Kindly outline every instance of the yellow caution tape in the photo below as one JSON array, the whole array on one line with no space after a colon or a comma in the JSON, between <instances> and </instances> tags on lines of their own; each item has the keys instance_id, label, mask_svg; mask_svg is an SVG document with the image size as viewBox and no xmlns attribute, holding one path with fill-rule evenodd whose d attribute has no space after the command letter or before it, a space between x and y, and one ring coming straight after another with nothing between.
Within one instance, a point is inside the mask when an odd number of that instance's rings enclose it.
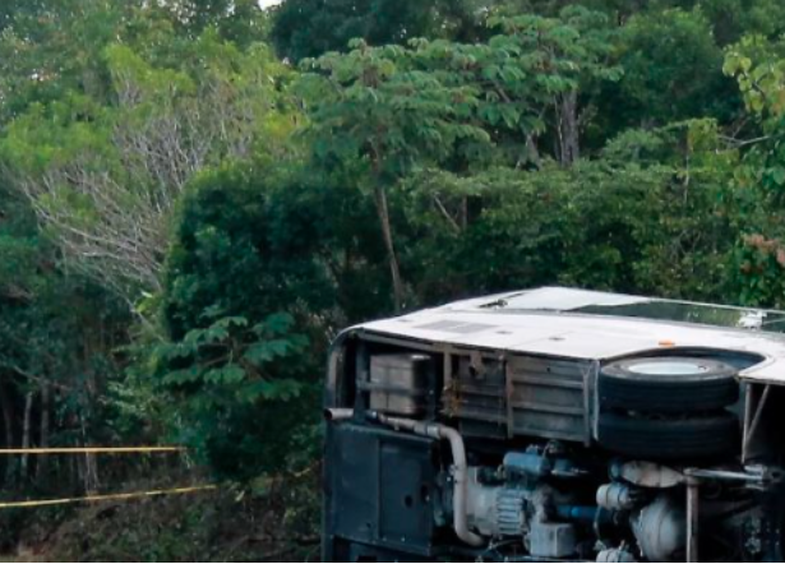
<instances>
[{"instance_id":1,"label":"yellow caution tape","mask_svg":"<svg viewBox=\"0 0 785 564\"><path fill-rule=\"evenodd\" d=\"M43 500L35 500L8 502L0 502L0 509L7 508L24 508L49 506L79 503L92 503L106 501L112 501L127 500L148 497L154 497L168 495L176 495L194 493L218 489L216 485L204 485L199 486L161 490L154 490L142 492L136 492L109 494L91 495L82 497L66 498Z\"/></svg>"},{"instance_id":2,"label":"yellow caution tape","mask_svg":"<svg viewBox=\"0 0 785 564\"><path fill-rule=\"evenodd\" d=\"M0 455L19 455L23 454L34 455L61 454L117 454L140 453L169 453L184 452L188 449L184 447L159 447L69 447L47 448L4 448L0 449Z\"/></svg>"}]
</instances>

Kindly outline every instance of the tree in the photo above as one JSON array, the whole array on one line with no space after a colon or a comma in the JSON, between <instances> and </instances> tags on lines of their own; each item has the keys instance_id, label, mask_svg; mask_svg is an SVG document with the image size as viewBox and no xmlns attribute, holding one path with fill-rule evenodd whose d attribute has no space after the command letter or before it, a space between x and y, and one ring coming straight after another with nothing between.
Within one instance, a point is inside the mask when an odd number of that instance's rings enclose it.
<instances>
[{"instance_id":1,"label":"tree","mask_svg":"<svg viewBox=\"0 0 785 564\"><path fill-rule=\"evenodd\" d=\"M101 420L106 415L105 404L101 403L107 381L116 378L121 371L114 347L122 340L128 324L128 312L101 288L62 268L57 250L37 228L34 214L28 203L8 187L0 187L0 302L0 407L3 444L7 447L46 446L57 440L66 445L78 445L97 440L114 438ZM38 486L44 488L52 484L46 466L8 459L3 464L8 485L26 484L35 477ZM80 482L94 478L82 469L77 476L62 472L59 478L62 484Z\"/></svg>"},{"instance_id":2,"label":"tree","mask_svg":"<svg viewBox=\"0 0 785 564\"><path fill-rule=\"evenodd\" d=\"M73 266L133 300L138 289L159 290L170 216L185 185L203 169L227 159L248 157L252 151L263 152L261 142L268 146L272 157L286 150L276 142L296 121L287 112L285 90L286 70L272 60L262 46L244 53L208 32L186 50L184 68L177 71L154 66L126 46L115 45L103 53L113 95L110 103L71 91L52 104L36 104L12 122L0 147L16 182L32 202L40 218L58 233L59 242L73 259Z\"/></svg>"},{"instance_id":3,"label":"tree","mask_svg":"<svg viewBox=\"0 0 785 564\"><path fill-rule=\"evenodd\" d=\"M2 103L0 119L4 122L24 113L28 106L37 102L45 104L59 99L69 92L74 92L102 100L109 99L108 77L103 64L102 50L122 33L125 22L132 21L136 2L118 3L107 0L42 0L31 3L29 7L16 11L13 23L0 38L0 99Z\"/></svg>"},{"instance_id":4,"label":"tree","mask_svg":"<svg viewBox=\"0 0 785 564\"><path fill-rule=\"evenodd\" d=\"M630 131L611 141L595 160L582 159L567 169L548 162L539 170L492 169L482 173L458 175L430 169L408 179L394 199L404 205L409 224L403 261L417 285L417 292L428 301L558 283L584 287L620 289L627 292L721 301L732 295L733 275L725 266L733 261L741 205L727 185L739 163L735 154L721 139L713 122L698 121L653 131ZM471 208L471 221L461 229L441 211L468 197Z\"/></svg>"},{"instance_id":5,"label":"tree","mask_svg":"<svg viewBox=\"0 0 785 564\"><path fill-rule=\"evenodd\" d=\"M24 17L28 14L37 14L41 12L45 4L45 0L9 0L0 5L0 32L14 24L16 20Z\"/></svg>"},{"instance_id":6,"label":"tree","mask_svg":"<svg viewBox=\"0 0 785 564\"><path fill-rule=\"evenodd\" d=\"M737 79L748 112L758 127L758 135L752 139L734 140L744 152L743 165L737 171L735 180L738 187L746 193L745 203L746 221L740 228L743 234L740 238L738 252L740 293L743 301L751 305L784 307L785 301L785 285L782 281L785 269L785 231L782 227L785 216L785 150L782 146L785 112L785 64L782 55L785 45L781 42L770 44L759 36L750 36L728 50L724 71Z\"/></svg>"},{"instance_id":7,"label":"tree","mask_svg":"<svg viewBox=\"0 0 785 564\"><path fill-rule=\"evenodd\" d=\"M320 232L326 219L313 207L298 207L307 188L298 184L296 177L270 173L246 163L227 166L203 175L191 185L183 201L168 265L162 307L168 340L153 347L153 367L161 387L172 392L179 415L188 423L176 430L179 439L197 448L218 472L237 478L254 478L264 471L279 470L287 463L293 437L318 421L316 402L320 355L326 346L324 336L337 295L322 254L331 238Z\"/></svg>"},{"instance_id":8,"label":"tree","mask_svg":"<svg viewBox=\"0 0 785 564\"><path fill-rule=\"evenodd\" d=\"M410 39L422 37L435 38L467 38L473 36L481 8L468 0L329 0L286 0L275 10L271 38L280 57L296 63L306 58L318 57L330 51L347 51L351 40L360 38L370 45L404 44Z\"/></svg>"},{"instance_id":9,"label":"tree","mask_svg":"<svg viewBox=\"0 0 785 564\"><path fill-rule=\"evenodd\" d=\"M783 85L782 3L775 0L587 0L583 8L568 0L286 0L269 21L254 0L42 0L9 2L0 7L0 401L0 442L10 445L69 444L139 438L180 440L192 446L215 474L245 481L308 463L316 452L320 368L329 341L341 327L397 310L493 291L553 283L760 306L785 304ZM54 474L71 484L95 479L94 463L74 474L29 461L25 477L18 459L6 467L9 480ZM269 26L282 63L262 42Z\"/></svg>"},{"instance_id":10,"label":"tree","mask_svg":"<svg viewBox=\"0 0 785 564\"><path fill-rule=\"evenodd\" d=\"M589 124L591 110L579 97L605 82L619 80L621 68L613 65L610 60L614 32L603 14L579 8L565 8L555 19L529 15L510 18L492 18L490 22L504 33L492 37L488 43L491 60L482 61L479 81L490 81L486 96L491 126L496 126L494 118L501 111L502 123L508 127L513 125L522 129L530 154L535 148L534 161L539 161L538 137L549 134L554 141L553 156L565 166L575 163L581 156L581 134ZM545 122L547 118L553 119L550 129ZM518 55L511 58L507 54Z\"/></svg>"},{"instance_id":11,"label":"tree","mask_svg":"<svg viewBox=\"0 0 785 564\"><path fill-rule=\"evenodd\" d=\"M346 166L354 172L356 187L373 195L389 264L396 310L400 310L406 303L406 290L400 270L386 191L416 163L436 162L450 156L454 145L460 141L472 140L484 142L489 138L482 129L464 121L470 116L477 101L475 89L467 86L445 84L437 76L418 70L415 65L416 51L393 46L373 48L358 40L349 54L329 54L311 63L314 72L301 83L309 105L311 122L309 128L316 158L327 164L334 163Z\"/></svg>"},{"instance_id":12,"label":"tree","mask_svg":"<svg viewBox=\"0 0 785 564\"><path fill-rule=\"evenodd\" d=\"M251 0L154 0L153 5L155 11L174 23L178 33L195 40L211 27L217 30L221 38L231 41L240 46L244 47L264 39L267 31L267 19L258 2Z\"/></svg>"},{"instance_id":13,"label":"tree","mask_svg":"<svg viewBox=\"0 0 785 564\"><path fill-rule=\"evenodd\" d=\"M745 35L763 35L775 40L785 29L783 25L783 16L785 16L785 7L782 3L775 0L702 0L698 2L692 2L713 24L715 36L719 45L724 47L737 42Z\"/></svg>"},{"instance_id":14,"label":"tree","mask_svg":"<svg viewBox=\"0 0 785 564\"><path fill-rule=\"evenodd\" d=\"M700 10L688 12L678 9L640 13L631 17L618 36L618 64L625 70L618 84L607 83L598 96L598 103L601 113L612 121L603 127L619 132L628 127L652 127L692 118L714 117L725 123L732 122L740 110L739 96L734 86L722 73L722 51L716 42L710 22Z\"/></svg>"}]
</instances>

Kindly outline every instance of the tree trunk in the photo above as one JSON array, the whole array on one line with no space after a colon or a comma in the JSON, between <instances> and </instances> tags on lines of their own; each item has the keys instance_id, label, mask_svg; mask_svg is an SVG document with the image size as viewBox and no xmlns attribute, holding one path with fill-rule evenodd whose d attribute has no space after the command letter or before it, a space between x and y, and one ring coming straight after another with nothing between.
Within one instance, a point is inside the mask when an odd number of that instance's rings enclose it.
<instances>
[{"instance_id":1,"label":"tree trunk","mask_svg":"<svg viewBox=\"0 0 785 564\"><path fill-rule=\"evenodd\" d=\"M13 415L14 413L13 404L10 400L7 393L7 387L4 385L0 391L0 403L2 410L4 428L5 446L7 448L13 448L16 444L14 436L14 420Z\"/></svg>"},{"instance_id":2,"label":"tree trunk","mask_svg":"<svg viewBox=\"0 0 785 564\"><path fill-rule=\"evenodd\" d=\"M41 392L40 438L39 443L41 448L47 448L49 445L50 423L51 395L51 387L48 382L42 380L40 394ZM42 456L38 458L36 470L36 481L40 484L45 483L47 479L49 456Z\"/></svg>"},{"instance_id":3,"label":"tree trunk","mask_svg":"<svg viewBox=\"0 0 785 564\"><path fill-rule=\"evenodd\" d=\"M97 492L99 487L98 470L97 460L95 454L85 454L84 463L84 472L83 476L84 480L84 485L86 493L91 494ZM86 424L83 416L80 416L81 427L83 442L83 446L89 446L87 439Z\"/></svg>"},{"instance_id":4,"label":"tree trunk","mask_svg":"<svg viewBox=\"0 0 785 564\"><path fill-rule=\"evenodd\" d=\"M396 311L401 311L404 304L404 288L394 244L394 240L389 213L388 202L386 192L379 182L377 182L374 191L375 201L382 231L383 238L388 257L389 264L391 272L393 288L393 294Z\"/></svg>"},{"instance_id":5,"label":"tree trunk","mask_svg":"<svg viewBox=\"0 0 785 564\"><path fill-rule=\"evenodd\" d=\"M31 427L32 411L34 395L33 392L28 392L25 396L25 403L23 425L23 431L21 449L29 449L31 445ZM23 453L20 460L20 472L22 481L26 481L28 477L28 470L29 454Z\"/></svg>"},{"instance_id":6,"label":"tree trunk","mask_svg":"<svg viewBox=\"0 0 785 564\"><path fill-rule=\"evenodd\" d=\"M86 492L89 494L93 494L97 492L99 488L99 481L97 457L93 454L86 454L86 478L85 482L86 486Z\"/></svg>"},{"instance_id":7,"label":"tree trunk","mask_svg":"<svg viewBox=\"0 0 785 564\"><path fill-rule=\"evenodd\" d=\"M566 167L570 166L576 162L580 157L580 135L578 119L578 95L577 91L573 91L566 94L562 95L557 105L557 112L559 144L559 156L561 164Z\"/></svg>"},{"instance_id":8,"label":"tree trunk","mask_svg":"<svg viewBox=\"0 0 785 564\"><path fill-rule=\"evenodd\" d=\"M535 134L526 134L526 158L524 163L531 163L539 169L541 165L541 158ZM516 166L520 168L523 163L519 161Z\"/></svg>"},{"instance_id":9,"label":"tree trunk","mask_svg":"<svg viewBox=\"0 0 785 564\"><path fill-rule=\"evenodd\" d=\"M14 431L14 408L13 403L9 398L7 385L3 385L2 389L0 389L0 405L2 408L2 412L4 428L5 444L5 448L12 448L16 446ZM14 470L15 466L13 457L5 457L4 461L5 465L5 481L7 486L13 484L14 476Z\"/></svg>"}]
</instances>

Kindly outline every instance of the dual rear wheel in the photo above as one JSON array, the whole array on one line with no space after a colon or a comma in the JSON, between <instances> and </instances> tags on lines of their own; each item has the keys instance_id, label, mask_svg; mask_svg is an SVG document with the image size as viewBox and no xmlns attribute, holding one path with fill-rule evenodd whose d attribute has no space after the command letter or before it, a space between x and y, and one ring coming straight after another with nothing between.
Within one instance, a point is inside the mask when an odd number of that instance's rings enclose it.
<instances>
[{"instance_id":1,"label":"dual rear wheel","mask_svg":"<svg viewBox=\"0 0 785 564\"><path fill-rule=\"evenodd\" d=\"M737 417L726 410L739 398L739 385L736 379L737 369L727 364L709 359L685 357L655 357L622 360L601 368L598 381L599 414L598 427L598 441L607 450L627 456L659 460L694 460L730 455L739 449L739 423Z\"/></svg>"}]
</instances>

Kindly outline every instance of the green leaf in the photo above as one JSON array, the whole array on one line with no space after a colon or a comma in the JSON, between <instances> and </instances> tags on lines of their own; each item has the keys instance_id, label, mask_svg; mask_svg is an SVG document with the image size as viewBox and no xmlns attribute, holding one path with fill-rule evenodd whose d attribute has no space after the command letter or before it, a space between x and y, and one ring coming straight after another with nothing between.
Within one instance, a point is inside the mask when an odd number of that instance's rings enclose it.
<instances>
[{"instance_id":1,"label":"green leaf","mask_svg":"<svg viewBox=\"0 0 785 564\"><path fill-rule=\"evenodd\" d=\"M164 376L163 381L165 384L172 385L179 385L191 383L201 380L201 372L198 367L194 366L188 368L174 371L169 373Z\"/></svg>"},{"instance_id":2,"label":"green leaf","mask_svg":"<svg viewBox=\"0 0 785 564\"><path fill-rule=\"evenodd\" d=\"M298 397L302 390L302 385L293 380L276 380L274 381L258 381L248 385L243 392L243 396L251 401L255 401L262 399L270 401L275 400L289 401Z\"/></svg>"},{"instance_id":3,"label":"green leaf","mask_svg":"<svg viewBox=\"0 0 785 564\"><path fill-rule=\"evenodd\" d=\"M777 185L781 186L785 186L785 168L781 167L773 167L769 172L771 177Z\"/></svg>"},{"instance_id":4,"label":"green leaf","mask_svg":"<svg viewBox=\"0 0 785 564\"><path fill-rule=\"evenodd\" d=\"M213 384L231 385L236 384L242 381L246 378L246 371L240 366L236 364L229 364L223 367L209 370L203 376L204 381Z\"/></svg>"}]
</instances>

